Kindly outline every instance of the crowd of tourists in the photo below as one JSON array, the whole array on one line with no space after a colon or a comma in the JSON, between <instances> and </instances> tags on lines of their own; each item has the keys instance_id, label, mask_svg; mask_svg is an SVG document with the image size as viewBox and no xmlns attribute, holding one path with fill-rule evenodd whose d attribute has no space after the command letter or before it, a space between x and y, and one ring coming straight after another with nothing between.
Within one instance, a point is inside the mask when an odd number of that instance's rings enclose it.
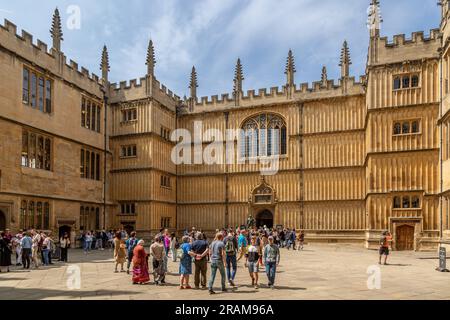
<instances>
[{"instance_id":1,"label":"crowd of tourists","mask_svg":"<svg viewBox=\"0 0 450 320\"><path fill-rule=\"evenodd\" d=\"M67 252L70 245L70 239L68 234L66 233L59 239L55 241L50 232L45 232L33 229L31 230L20 231L14 235L8 229L4 232L2 231L0 235L0 272L4 271L9 272L12 261L11 257L15 255L15 265L24 267L22 269L29 269L32 267L37 269L41 266L48 266L54 264L52 260L58 248L58 261L67 262L68 256Z\"/></svg>"},{"instance_id":2,"label":"crowd of tourists","mask_svg":"<svg viewBox=\"0 0 450 320\"><path fill-rule=\"evenodd\" d=\"M213 287L218 271L221 279L220 283L222 291L227 292L226 281L232 289L237 288L235 281L238 262L242 260L245 267L248 271L252 287L259 290L259 269L264 267L267 277L268 287L273 288L275 284L276 270L280 260L280 248L303 250L304 233L289 229L271 229L265 228L241 229L242 228L216 230L215 237L209 243L205 233L193 227L191 231L185 230L183 237L179 240L174 233L170 233L167 229L163 229L154 237L147 253L145 249L145 242L137 237L136 232L132 232L129 237L121 232L116 233L113 241L115 266L114 272L126 272L130 275L130 268L132 264L132 284L148 284L152 275L154 284L164 286L170 258L175 263L179 258L179 268L178 272L180 276L179 289L192 289L190 282L190 276L194 273L194 289L208 289L210 294L215 294ZM209 283L207 280L208 264L210 269Z\"/></svg>"},{"instance_id":3,"label":"crowd of tourists","mask_svg":"<svg viewBox=\"0 0 450 320\"><path fill-rule=\"evenodd\" d=\"M77 239L79 242L79 247L83 249L85 254L87 254L93 250L98 250L111 249L114 247L113 244L116 231L114 230L104 231L106 230L99 230L97 231L82 231ZM125 237L127 233L123 230L118 231Z\"/></svg>"}]
</instances>

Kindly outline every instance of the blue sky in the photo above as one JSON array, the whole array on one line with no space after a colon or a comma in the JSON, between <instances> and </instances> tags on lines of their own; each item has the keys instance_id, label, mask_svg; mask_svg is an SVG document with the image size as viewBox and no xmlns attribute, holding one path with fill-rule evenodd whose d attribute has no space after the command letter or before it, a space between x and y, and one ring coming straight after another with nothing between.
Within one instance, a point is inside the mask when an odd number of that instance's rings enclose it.
<instances>
[{"instance_id":1,"label":"blue sky","mask_svg":"<svg viewBox=\"0 0 450 320\"><path fill-rule=\"evenodd\" d=\"M99 60L103 43L108 45L111 66L110 81L117 82L142 77L146 71L145 60L148 41L151 36L154 42L157 62L155 73L158 79L179 96L188 95L189 74L193 65L197 67L199 83L198 96L206 96L230 92L233 86L234 66L240 56L244 69L244 90L282 86L285 82L284 68L288 50L293 49L296 63L296 83L318 81L320 77L322 65L327 65L329 78L338 78L340 70L338 66L341 46L344 40L348 41L352 59L351 74L357 77L364 73L368 45L367 10L370 0L130 0L126 1L110 0L48 0L44 1L26 0L0 0L0 20L5 18L16 24L19 30L24 29L51 46L51 40L49 32L54 7L59 7L63 21L64 41L61 48L69 58L99 75ZM384 22L381 33L391 38L395 34L405 33L408 37L413 31L424 30L427 35L430 29L438 27L440 19L440 12L435 0L381 0L381 9ZM69 16L67 10L70 5L78 5L81 11L81 28L77 30L68 30L66 23Z\"/></svg>"}]
</instances>

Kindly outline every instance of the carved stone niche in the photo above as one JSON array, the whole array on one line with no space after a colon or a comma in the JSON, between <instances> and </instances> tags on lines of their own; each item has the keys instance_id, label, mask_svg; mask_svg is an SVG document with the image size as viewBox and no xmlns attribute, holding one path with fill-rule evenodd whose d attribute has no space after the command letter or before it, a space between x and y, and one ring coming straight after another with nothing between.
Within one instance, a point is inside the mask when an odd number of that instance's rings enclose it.
<instances>
[{"instance_id":1,"label":"carved stone niche","mask_svg":"<svg viewBox=\"0 0 450 320\"><path fill-rule=\"evenodd\" d=\"M276 193L273 188L273 187L266 183L265 179L263 176L261 179L261 183L256 187L252 190L251 195L249 200L250 204L255 205L273 205L277 203L278 201L276 197Z\"/></svg>"}]
</instances>

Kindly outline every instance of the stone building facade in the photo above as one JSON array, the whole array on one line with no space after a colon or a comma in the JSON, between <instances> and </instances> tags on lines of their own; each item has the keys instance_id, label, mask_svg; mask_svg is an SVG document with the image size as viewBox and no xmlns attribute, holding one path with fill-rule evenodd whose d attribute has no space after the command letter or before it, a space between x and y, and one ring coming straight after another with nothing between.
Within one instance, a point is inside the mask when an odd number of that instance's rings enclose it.
<instances>
[{"instance_id":1,"label":"stone building facade","mask_svg":"<svg viewBox=\"0 0 450 320\"><path fill-rule=\"evenodd\" d=\"M420 31L407 38L400 34L390 41L380 35L379 2L374 0L371 4L370 40L366 73L357 80L350 75L351 60L348 44L344 42L341 53L341 77L336 81L328 79L326 67L322 68L322 78L314 83L296 85L294 54L289 50L285 69L286 83L280 88L243 91L244 76L241 60L237 61L233 93L197 98L197 71L192 69L189 97L181 99L156 80L154 47L151 40L148 47L146 76L138 80L110 85L108 54L105 46L101 61L101 78L72 62L68 63L61 49L62 36L59 13L55 12L52 29L53 46L50 50L39 39L35 45L31 35L24 31L18 36L16 26L7 20L0 28L0 228L18 229L31 227L75 233L83 229L123 228L136 230L146 238L163 227L180 232L193 226L211 232L220 227L244 225L251 214L259 225L292 227L305 230L309 241L362 243L368 248L377 247L380 231L389 230L394 234L394 247L399 250L423 250L433 248L450 237L450 109L448 101L449 56L448 51L448 1L442 1L442 24L426 36ZM175 164L172 160L177 145L194 160L209 152L224 161L213 164L199 162ZM193 140L189 142L174 139L178 128L193 135ZM270 160L280 164L275 175L266 175L264 170ZM210 148L226 142L232 147L230 151ZM226 136L227 130L241 131L236 135ZM201 141L195 141L194 132L201 132Z\"/></svg>"}]
</instances>

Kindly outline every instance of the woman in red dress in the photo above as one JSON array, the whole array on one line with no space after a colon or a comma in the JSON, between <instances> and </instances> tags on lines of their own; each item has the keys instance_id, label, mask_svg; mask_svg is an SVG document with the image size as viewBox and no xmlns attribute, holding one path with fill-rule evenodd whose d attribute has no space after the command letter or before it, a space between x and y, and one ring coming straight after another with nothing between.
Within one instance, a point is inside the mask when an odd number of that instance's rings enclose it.
<instances>
[{"instance_id":1,"label":"woman in red dress","mask_svg":"<svg viewBox=\"0 0 450 320\"><path fill-rule=\"evenodd\" d=\"M150 281L150 278L148 266L148 255L145 251L144 246L144 241L140 240L136 246L133 251L133 276L132 278L133 284L144 284Z\"/></svg>"}]
</instances>

